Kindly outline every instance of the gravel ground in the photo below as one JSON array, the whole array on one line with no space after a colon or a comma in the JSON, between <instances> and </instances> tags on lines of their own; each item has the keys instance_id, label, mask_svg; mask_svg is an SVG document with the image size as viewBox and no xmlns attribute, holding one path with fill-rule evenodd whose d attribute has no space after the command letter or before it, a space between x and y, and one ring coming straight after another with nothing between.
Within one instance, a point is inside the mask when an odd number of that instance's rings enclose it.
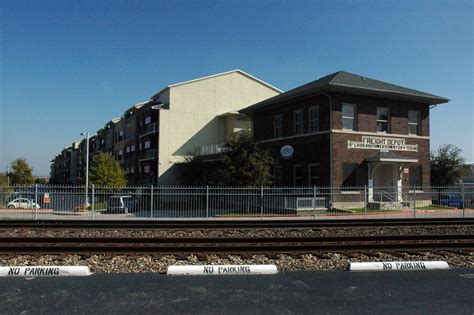
<instances>
[{"instance_id":1,"label":"gravel ground","mask_svg":"<svg viewBox=\"0 0 474 315\"><path fill-rule=\"evenodd\" d=\"M309 254L298 256L278 255L272 258L262 255L255 255L247 257L236 255L230 255L223 257L213 255L199 258L192 255L184 259L178 259L174 256L164 256L142 255L135 256L119 255L114 256L100 255L83 256L79 255L69 255L65 256L53 255L36 256L24 255L14 257L0 256L0 264L4 266L39 265L85 265L90 267L93 272L107 273L120 272L124 273L149 272L166 272L168 266L175 264L181 265L188 264L196 265L201 264L276 264L279 271L320 270L345 270L349 262L380 261L403 261L426 260L446 260L451 267L466 268L474 268L474 252L455 252L439 251L441 252L397 253L387 253L383 252L346 254L330 253L318 256Z\"/></svg>"},{"instance_id":2,"label":"gravel ground","mask_svg":"<svg viewBox=\"0 0 474 315\"><path fill-rule=\"evenodd\" d=\"M381 252L344 254L332 253L317 255L308 254L299 256L277 255L271 257L263 255L189 256L185 258L172 256L144 255L45 255L41 256L29 255L12 256L8 255L0 255L0 264L4 266L35 265L85 265L90 267L93 272L166 272L168 266L174 264L276 264L280 271L313 270L341 270L346 269L349 262L380 261L446 260L451 267L468 268L474 268L474 252L462 251L435 251L437 252L399 253L391 253ZM258 230L254 229L240 229L230 228L214 230L204 229L159 229L76 229L1 229L0 234L4 237L134 237L195 237L199 238L212 237L295 237L312 236L316 237L337 236L407 235L460 234L474 235L474 227L468 226L440 226L436 227L371 227L349 228L270 228Z\"/></svg>"},{"instance_id":3,"label":"gravel ground","mask_svg":"<svg viewBox=\"0 0 474 315\"><path fill-rule=\"evenodd\" d=\"M302 237L311 236L315 237L342 236L403 235L409 235L470 234L474 234L474 226L438 226L436 227L389 227L325 228L270 228L258 230L249 228L237 229L233 228L215 229L216 230L205 229L201 230L197 229L109 229L63 229L59 228L49 229L0 229L0 234L4 237L161 237L165 238L182 237L212 238L229 237Z\"/></svg>"}]
</instances>

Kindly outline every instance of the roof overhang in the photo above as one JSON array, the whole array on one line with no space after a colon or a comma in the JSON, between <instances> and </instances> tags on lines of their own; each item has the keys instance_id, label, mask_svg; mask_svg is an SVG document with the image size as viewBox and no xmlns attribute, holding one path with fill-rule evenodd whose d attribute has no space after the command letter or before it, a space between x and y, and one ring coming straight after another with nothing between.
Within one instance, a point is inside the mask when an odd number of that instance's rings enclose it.
<instances>
[{"instance_id":1,"label":"roof overhang","mask_svg":"<svg viewBox=\"0 0 474 315\"><path fill-rule=\"evenodd\" d=\"M332 84L328 86L323 88L324 91L330 92L334 92L347 93L368 96L384 98L401 100L419 102L431 105L438 104L446 103L450 101L449 99L441 97L435 96L422 96L414 94L406 93L402 93L373 88L369 89L354 86L339 84Z\"/></svg>"}]
</instances>

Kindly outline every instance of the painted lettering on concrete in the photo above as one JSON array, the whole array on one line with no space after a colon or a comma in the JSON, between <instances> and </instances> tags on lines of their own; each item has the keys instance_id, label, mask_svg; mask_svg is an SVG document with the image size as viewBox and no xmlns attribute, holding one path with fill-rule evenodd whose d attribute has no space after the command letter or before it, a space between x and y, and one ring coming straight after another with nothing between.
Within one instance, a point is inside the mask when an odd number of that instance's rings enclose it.
<instances>
[{"instance_id":1,"label":"painted lettering on concrete","mask_svg":"<svg viewBox=\"0 0 474 315\"><path fill-rule=\"evenodd\" d=\"M374 149L383 150L383 149L395 151L407 151L418 152L418 144L406 144L406 139L400 139L381 137L372 137L364 136L361 141L353 141L349 140L347 141L348 145L348 149Z\"/></svg>"}]
</instances>

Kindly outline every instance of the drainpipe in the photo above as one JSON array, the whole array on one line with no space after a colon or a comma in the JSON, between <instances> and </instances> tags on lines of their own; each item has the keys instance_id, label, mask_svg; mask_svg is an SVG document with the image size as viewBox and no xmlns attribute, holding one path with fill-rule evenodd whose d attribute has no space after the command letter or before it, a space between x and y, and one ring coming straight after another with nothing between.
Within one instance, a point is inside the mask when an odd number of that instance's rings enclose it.
<instances>
[{"instance_id":1,"label":"drainpipe","mask_svg":"<svg viewBox=\"0 0 474 315\"><path fill-rule=\"evenodd\" d=\"M332 208L332 203L333 195L332 197L333 179L333 133L332 131L333 127L333 123L332 102L332 96L322 91L320 91L321 94L329 98L329 103L330 107L329 111L330 127L329 125L330 149L330 191L331 189L330 198L330 205Z\"/></svg>"}]
</instances>

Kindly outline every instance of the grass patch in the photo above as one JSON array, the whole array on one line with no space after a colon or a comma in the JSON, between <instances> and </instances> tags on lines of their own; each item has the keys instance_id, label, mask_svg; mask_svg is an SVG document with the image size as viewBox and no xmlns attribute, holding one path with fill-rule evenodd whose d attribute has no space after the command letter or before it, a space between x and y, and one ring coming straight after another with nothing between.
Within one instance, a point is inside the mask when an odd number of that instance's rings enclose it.
<instances>
[{"instance_id":1,"label":"grass patch","mask_svg":"<svg viewBox=\"0 0 474 315\"><path fill-rule=\"evenodd\" d=\"M435 205L428 205L430 206L426 206L416 207L417 210L456 210L456 208L443 206Z\"/></svg>"}]
</instances>

